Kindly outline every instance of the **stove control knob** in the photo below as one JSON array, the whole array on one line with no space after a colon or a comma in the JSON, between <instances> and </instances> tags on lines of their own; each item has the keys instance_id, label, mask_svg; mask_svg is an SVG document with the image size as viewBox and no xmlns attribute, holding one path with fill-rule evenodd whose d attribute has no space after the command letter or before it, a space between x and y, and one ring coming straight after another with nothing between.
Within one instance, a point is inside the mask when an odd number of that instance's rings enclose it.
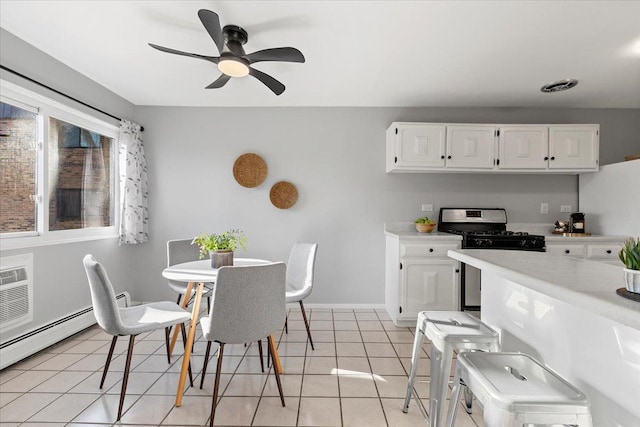
<instances>
[{"instance_id":1,"label":"stove control knob","mask_svg":"<svg viewBox=\"0 0 640 427\"><path fill-rule=\"evenodd\" d=\"M474 244L479 248L484 248L491 247L492 245L492 241L489 239L474 239Z\"/></svg>"}]
</instances>

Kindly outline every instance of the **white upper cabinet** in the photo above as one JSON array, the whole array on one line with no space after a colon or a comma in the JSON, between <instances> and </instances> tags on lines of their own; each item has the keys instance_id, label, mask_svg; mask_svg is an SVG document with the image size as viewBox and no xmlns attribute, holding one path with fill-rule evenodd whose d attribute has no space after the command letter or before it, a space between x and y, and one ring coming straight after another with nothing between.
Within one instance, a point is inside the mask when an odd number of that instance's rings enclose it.
<instances>
[{"instance_id":1,"label":"white upper cabinet","mask_svg":"<svg viewBox=\"0 0 640 427\"><path fill-rule=\"evenodd\" d=\"M499 130L498 142L499 148L499 160L498 165L499 169L540 170L546 169L548 164L548 128L544 126L501 126Z\"/></svg>"},{"instance_id":2,"label":"white upper cabinet","mask_svg":"<svg viewBox=\"0 0 640 427\"><path fill-rule=\"evenodd\" d=\"M446 166L453 168L488 169L493 169L495 165L495 147L496 127L484 125L452 125L446 127L447 133Z\"/></svg>"},{"instance_id":3,"label":"white upper cabinet","mask_svg":"<svg viewBox=\"0 0 640 427\"><path fill-rule=\"evenodd\" d=\"M519 125L427 123L392 123L387 132L386 172L460 172L563 173L574 174L582 172L596 172L599 167L599 125Z\"/></svg>"},{"instance_id":4,"label":"white upper cabinet","mask_svg":"<svg viewBox=\"0 0 640 427\"><path fill-rule=\"evenodd\" d=\"M446 126L414 123L395 123L387 130L387 138L390 142L387 146L387 172L394 170L420 171L426 169L441 168L445 166L445 138Z\"/></svg>"},{"instance_id":5,"label":"white upper cabinet","mask_svg":"<svg viewBox=\"0 0 640 427\"><path fill-rule=\"evenodd\" d=\"M574 169L585 170L597 170L599 157L599 126L589 125L564 125L560 126L549 126L549 168L570 170Z\"/></svg>"}]
</instances>

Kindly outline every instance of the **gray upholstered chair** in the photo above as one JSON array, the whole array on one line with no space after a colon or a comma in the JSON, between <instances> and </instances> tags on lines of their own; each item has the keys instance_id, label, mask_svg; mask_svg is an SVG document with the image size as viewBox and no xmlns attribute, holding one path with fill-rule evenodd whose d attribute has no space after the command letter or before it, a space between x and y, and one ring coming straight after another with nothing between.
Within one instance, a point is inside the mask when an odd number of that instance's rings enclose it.
<instances>
[{"instance_id":1,"label":"gray upholstered chair","mask_svg":"<svg viewBox=\"0 0 640 427\"><path fill-rule=\"evenodd\" d=\"M117 421L121 418L134 344L135 336L139 334L164 328L167 353L169 345L169 326L180 324L184 327L184 322L190 321L192 314L170 301L156 302L123 308L118 307L113 287L104 268L91 254L84 256L83 263L88 279L94 313L98 324L102 329L113 337L100 384L100 389L103 386L113 354L118 336L130 336L121 389L120 400L117 416Z\"/></svg>"},{"instance_id":2,"label":"gray upholstered chair","mask_svg":"<svg viewBox=\"0 0 640 427\"><path fill-rule=\"evenodd\" d=\"M314 347L310 331L309 323L304 309L303 300L311 293L313 285L315 260L318 245L315 243L296 243L291 250L287 265L286 286L286 302L289 303L299 302L309 341L313 350ZM285 329L287 329L287 325L285 320Z\"/></svg>"},{"instance_id":3,"label":"gray upholstered chair","mask_svg":"<svg viewBox=\"0 0 640 427\"><path fill-rule=\"evenodd\" d=\"M167 266L169 267L173 265L191 261L195 261L199 259L200 255L199 249L197 245L192 245L193 239L179 239L167 241ZM170 280L168 282L171 289L178 293L177 303L179 304L183 296L185 295L188 283ZM203 297L208 297L208 307L210 310L210 298L212 294L212 286L205 286L203 293Z\"/></svg>"},{"instance_id":4,"label":"gray upholstered chair","mask_svg":"<svg viewBox=\"0 0 640 427\"><path fill-rule=\"evenodd\" d=\"M201 318L200 322L202 327L204 337L208 342L202 374L202 382L204 379L212 341L219 343L219 347L210 421L210 426L213 426L218 397L220 376L225 345L252 342L267 337L269 353L274 361L277 360L273 334L281 328L285 317L285 289L286 267L283 262L252 266L221 267L218 273L213 299L213 306L209 316ZM278 369L278 364L274 363L274 371L283 408L285 404Z\"/></svg>"}]
</instances>

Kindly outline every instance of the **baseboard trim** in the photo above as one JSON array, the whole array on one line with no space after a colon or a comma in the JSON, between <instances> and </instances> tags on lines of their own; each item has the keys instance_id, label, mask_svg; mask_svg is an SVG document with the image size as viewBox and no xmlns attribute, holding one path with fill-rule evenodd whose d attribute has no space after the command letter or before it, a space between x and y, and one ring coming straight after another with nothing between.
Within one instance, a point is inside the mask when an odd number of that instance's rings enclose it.
<instances>
[{"instance_id":1,"label":"baseboard trim","mask_svg":"<svg viewBox=\"0 0 640 427\"><path fill-rule=\"evenodd\" d=\"M305 309L344 309L351 310L378 309L385 309L385 304L330 304L308 303L304 303ZM289 308L294 308L299 307L299 303L291 303L286 305Z\"/></svg>"}]
</instances>

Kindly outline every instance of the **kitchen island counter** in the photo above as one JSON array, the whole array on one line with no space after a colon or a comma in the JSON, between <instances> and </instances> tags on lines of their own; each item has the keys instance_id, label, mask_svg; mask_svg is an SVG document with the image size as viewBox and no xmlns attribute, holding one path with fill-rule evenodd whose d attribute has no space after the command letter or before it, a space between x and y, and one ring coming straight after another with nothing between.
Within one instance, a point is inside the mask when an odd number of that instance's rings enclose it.
<instances>
[{"instance_id":1,"label":"kitchen island counter","mask_svg":"<svg viewBox=\"0 0 640 427\"><path fill-rule=\"evenodd\" d=\"M640 330L640 302L629 300L616 294L616 288L624 287L622 265L617 266L566 257L561 257L546 253L521 251L470 250L449 250L448 255L452 258L485 271L495 271L503 277L540 293L602 316L627 326Z\"/></svg>"},{"instance_id":2,"label":"kitchen island counter","mask_svg":"<svg viewBox=\"0 0 640 427\"><path fill-rule=\"evenodd\" d=\"M618 266L546 253L520 251L464 250L448 250L449 257L481 269L481 319L500 333L501 351L516 351L529 354L557 372L586 394L590 401L594 427L640 426L640 408L636 402L640 388L640 302L629 300L616 294L616 289L623 287L622 264Z\"/></svg>"}]
</instances>

